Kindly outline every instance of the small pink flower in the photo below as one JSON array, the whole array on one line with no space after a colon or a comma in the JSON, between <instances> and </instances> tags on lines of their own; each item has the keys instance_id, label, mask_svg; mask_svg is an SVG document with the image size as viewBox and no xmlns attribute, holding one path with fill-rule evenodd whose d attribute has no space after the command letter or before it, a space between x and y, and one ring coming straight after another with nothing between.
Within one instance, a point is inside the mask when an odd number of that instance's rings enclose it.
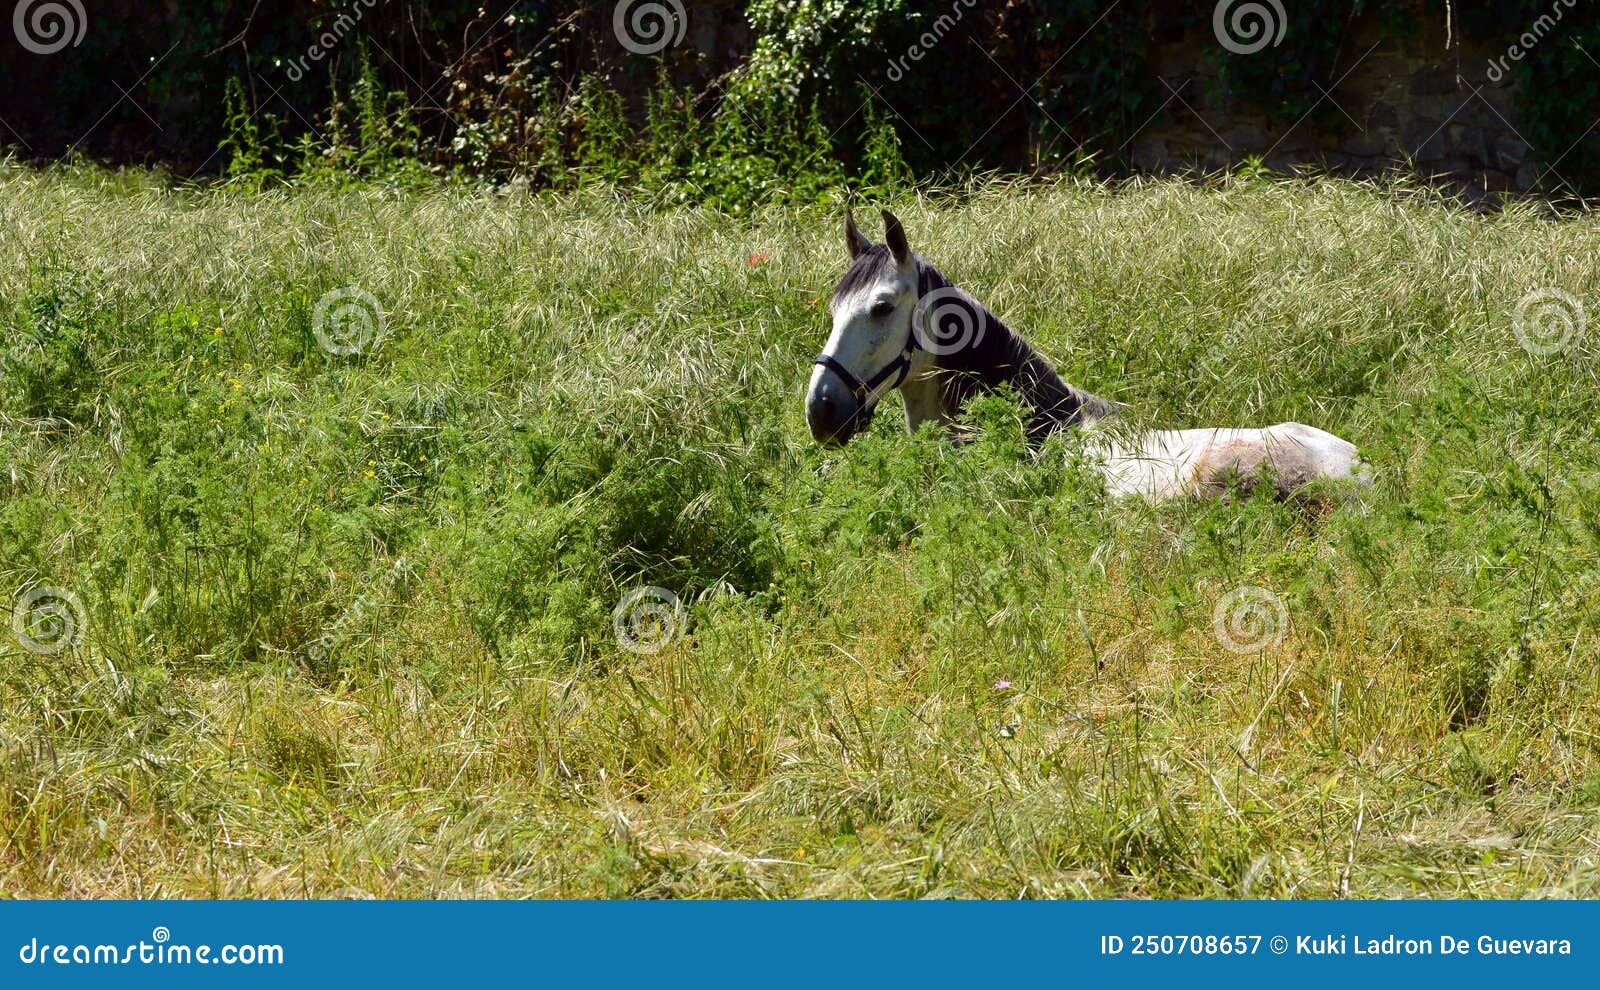
<instances>
[{"instance_id":1,"label":"small pink flower","mask_svg":"<svg viewBox=\"0 0 1600 990\"><path fill-rule=\"evenodd\" d=\"M994 689L998 691L1006 690L1012 688L1012 682L1008 680L999 680L994 685Z\"/></svg>"}]
</instances>

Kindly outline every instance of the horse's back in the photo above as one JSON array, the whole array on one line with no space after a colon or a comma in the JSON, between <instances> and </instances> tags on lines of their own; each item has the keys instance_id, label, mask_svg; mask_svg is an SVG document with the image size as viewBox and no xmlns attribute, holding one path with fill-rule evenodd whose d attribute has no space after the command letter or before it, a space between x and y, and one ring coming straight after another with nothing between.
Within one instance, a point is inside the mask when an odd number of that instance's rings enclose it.
<instances>
[{"instance_id":1,"label":"horse's back","mask_svg":"<svg viewBox=\"0 0 1600 990\"><path fill-rule=\"evenodd\" d=\"M1283 496L1321 479L1352 480L1362 484L1370 483L1356 447L1338 436L1305 424L1286 422L1259 429L1214 428L1147 432L1132 442L1113 440L1101 447L1101 469L1111 496L1135 494L1154 500L1184 495L1218 494L1235 487L1250 487L1265 478Z\"/></svg>"}]
</instances>

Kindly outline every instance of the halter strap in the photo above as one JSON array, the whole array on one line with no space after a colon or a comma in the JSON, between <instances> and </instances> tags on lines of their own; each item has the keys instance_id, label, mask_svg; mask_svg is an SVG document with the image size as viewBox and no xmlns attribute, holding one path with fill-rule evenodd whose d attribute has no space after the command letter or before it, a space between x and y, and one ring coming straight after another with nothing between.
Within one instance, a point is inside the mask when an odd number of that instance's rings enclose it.
<instances>
[{"instance_id":1,"label":"halter strap","mask_svg":"<svg viewBox=\"0 0 1600 990\"><path fill-rule=\"evenodd\" d=\"M903 384L909 375L911 362L914 356L922 347L913 324L909 325L907 342L901 353L875 375L865 381L858 378L839 361L826 353L817 355L813 363L822 366L837 375L848 387L859 405L864 406L875 390L892 375L895 379L890 388L896 388ZM930 278L925 266L919 265L917 292L917 301L914 305L911 321L916 320L915 307L927 290Z\"/></svg>"}]
</instances>

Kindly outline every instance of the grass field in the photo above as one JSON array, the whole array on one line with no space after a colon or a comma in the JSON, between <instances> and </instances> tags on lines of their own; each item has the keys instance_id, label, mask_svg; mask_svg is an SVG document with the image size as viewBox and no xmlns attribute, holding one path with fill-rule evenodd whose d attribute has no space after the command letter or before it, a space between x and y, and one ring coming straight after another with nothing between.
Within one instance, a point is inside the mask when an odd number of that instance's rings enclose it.
<instances>
[{"instance_id":1,"label":"grass field","mask_svg":"<svg viewBox=\"0 0 1600 990\"><path fill-rule=\"evenodd\" d=\"M1415 190L1322 180L1001 187L895 204L916 247L1038 344L1070 379L1168 426L1315 424L1358 442L1377 475L1364 502L1107 502L1061 440L1031 456L1007 400L981 403L971 444L905 434L894 409L842 452L811 444L800 400L844 258L839 209L776 209L737 221L697 211L656 212L600 193L563 198L391 190L181 191L139 174L0 170L0 606L16 611L0 642L0 891L15 896L1263 897L1600 895L1600 489L1594 335L1562 341L1561 317L1600 299L1600 222L1517 207L1481 216ZM650 585L682 597L667 623L612 621L619 600Z\"/></svg>"}]
</instances>

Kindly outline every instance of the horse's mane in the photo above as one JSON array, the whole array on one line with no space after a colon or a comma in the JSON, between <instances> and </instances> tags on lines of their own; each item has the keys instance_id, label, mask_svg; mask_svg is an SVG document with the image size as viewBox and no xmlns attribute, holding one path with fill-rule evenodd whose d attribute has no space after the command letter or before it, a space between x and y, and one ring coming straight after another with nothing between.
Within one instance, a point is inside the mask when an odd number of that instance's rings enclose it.
<instances>
[{"instance_id":1,"label":"horse's mane","mask_svg":"<svg viewBox=\"0 0 1600 990\"><path fill-rule=\"evenodd\" d=\"M886 280L894 271L897 265L889 248L879 243L862 251L855 257L835 288L832 298L834 302Z\"/></svg>"},{"instance_id":2,"label":"horse's mane","mask_svg":"<svg viewBox=\"0 0 1600 990\"><path fill-rule=\"evenodd\" d=\"M1111 401L1077 388L1066 382L1034 347L977 300L955 286L941 271L921 257L916 255L920 297L941 289L958 292L960 302L971 308L983 329L969 344L949 353L933 353L933 360L942 373L945 404L950 411L958 411L975 395L991 392L1010 384L1035 411L1027 432L1036 442L1058 429L1084 425L1113 414L1116 407Z\"/></svg>"}]
</instances>

